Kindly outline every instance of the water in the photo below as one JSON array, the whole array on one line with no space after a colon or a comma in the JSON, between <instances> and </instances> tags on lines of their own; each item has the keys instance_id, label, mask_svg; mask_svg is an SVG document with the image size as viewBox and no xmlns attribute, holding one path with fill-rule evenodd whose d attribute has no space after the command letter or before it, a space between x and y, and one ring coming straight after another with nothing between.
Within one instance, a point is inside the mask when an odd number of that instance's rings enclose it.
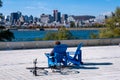
<instances>
[{"instance_id":1,"label":"water","mask_svg":"<svg viewBox=\"0 0 120 80\"><path fill-rule=\"evenodd\" d=\"M14 30L10 30L14 33L15 39L12 41L31 41L40 40L41 38L45 38L43 37L47 34L46 33L50 32L54 32L57 30L50 30L40 31L34 30L22 31ZM99 31L97 30L70 30L70 31L73 35L74 36L78 38L79 39L90 39L90 34L93 33L98 34Z\"/></svg>"},{"instance_id":2,"label":"water","mask_svg":"<svg viewBox=\"0 0 120 80\"><path fill-rule=\"evenodd\" d=\"M92 33L97 34L99 33L99 30L71 30L71 32L73 35L74 36L78 38L79 39L90 39L90 36Z\"/></svg>"}]
</instances>

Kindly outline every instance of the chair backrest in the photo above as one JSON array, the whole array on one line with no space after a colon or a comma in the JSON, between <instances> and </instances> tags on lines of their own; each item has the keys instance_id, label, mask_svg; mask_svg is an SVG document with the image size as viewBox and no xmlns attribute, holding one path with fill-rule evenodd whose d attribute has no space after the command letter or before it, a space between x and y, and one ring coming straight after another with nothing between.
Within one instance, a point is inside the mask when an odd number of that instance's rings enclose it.
<instances>
[{"instance_id":1,"label":"chair backrest","mask_svg":"<svg viewBox=\"0 0 120 80\"><path fill-rule=\"evenodd\" d=\"M76 52L80 50L81 50L82 44L83 43L79 43L77 48L76 51Z\"/></svg>"},{"instance_id":2,"label":"chair backrest","mask_svg":"<svg viewBox=\"0 0 120 80\"><path fill-rule=\"evenodd\" d=\"M54 47L54 54L56 62L60 63L60 61L61 63L63 59L66 55L67 45L65 44L61 44Z\"/></svg>"},{"instance_id":3,"label":"chair backrest","mask_svg":"<svg viewBox=\"0 0 120 80\"><path fill-rule=\"evenodd\" d=\"M61 45L56 45L54 48L54 52L57 53L63 54L66 53L67 47L67 45L65 44L59 44Z\"/></svg>"},{"instance_id":4,"label":"chair backrest","mask_svg":"<svg viewBox=\"0 0 120 80\"><path fill-rule=\"evenodd\" d=\"M79 54L81 53L81 48L83 43L79 43L77 48L75 52L74 58Z\"/></svg>"}]
</instances>

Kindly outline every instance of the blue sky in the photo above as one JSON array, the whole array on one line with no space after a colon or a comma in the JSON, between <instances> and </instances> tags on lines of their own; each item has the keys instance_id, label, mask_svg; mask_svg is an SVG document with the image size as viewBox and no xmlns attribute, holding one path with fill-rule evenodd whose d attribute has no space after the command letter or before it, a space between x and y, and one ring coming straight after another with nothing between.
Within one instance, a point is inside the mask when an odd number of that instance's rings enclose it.
<instances>
[{"instance_id":1,"label":"blue sky","mask_svg":"<svg viewBox=\"0 0 120 80\"><path fill-rule=\"evenodd\" d=\"M115 11L116 7L119 6L120 6L120 0L2 0L3 2L3 7L0 8L0 13L3 13L5 15L10 15L11 12L15 12L19 11L22 12L23 15L29 15L27 16L32 15L38 17L43 13L48 14L52 14L53 10L56 9L63 14L76 15L92 15L97 16L102 14L112 12L110 11Z\"/></svg>"}]
</instances>

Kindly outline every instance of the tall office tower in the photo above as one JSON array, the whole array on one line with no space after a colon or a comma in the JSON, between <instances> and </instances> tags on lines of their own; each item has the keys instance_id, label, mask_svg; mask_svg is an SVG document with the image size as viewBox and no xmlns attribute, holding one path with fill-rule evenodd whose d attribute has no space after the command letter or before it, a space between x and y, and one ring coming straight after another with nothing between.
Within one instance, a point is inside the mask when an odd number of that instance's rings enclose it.
<instances>
[{"instance_id":1,"label":"tall office tower","mask_svg":"<svg viewBox=\"0 0 120 80\"><path fill-rule=\"evenodd\" d=\"M53 18L53 16L51 15L49 15L49 22L47 23L50 23L54 21Z\"/></svg>"},{"instance_id":2,"label":"tall office tower","mask_svg":"<svg viewBox=\"0 0 120 80\"><path fill-rule=\"evenodd\" d=\"M54 21L57 21L57 18L58 10L53 10L53 13Z\"/></svg>"},{"instance_id":3,"label":"tall office tower","mask_svg":"<svg viewBox=\"0 0 120 80\"><path fill-rule=\"evenodd\" d=\"M0 13L1 18L0 16L0 23L2 21L3 23L4 17L2 13Z\"/></svg>"},{"instance_id":4,"label":"tall office tower","mask_svg":"<svg viewBox=\"0 0 120 80\"><path fill-rule=\"evenodd\" d=\"M18 13L11 13L11 20L10 18L11 25L16 25L17 22L19 18Z\"/></svg>"},{"instance_id":5,"label":"tall office tower","mask_svg":"<svg viewBox=\"0 0 120 80\"><path fill-rule=\"evenodd\" d=\"M19 10L18 12L15 12L11 13L11 16L10 21L12 25L16 25L19 20L19 18L20 18L22 14Z\"/></svg>"},{"instance_id":6,"label":"tall office tower","mask_svg":"<svg viewBox=\"0 0 120 80\"><path fill-rule=\"evenodd\" d=\"M26 14L24 17L25 23L29 23L29 18Z\"/></svg>"},{"instance_id":7,"label":"tall office tower","mask_svg":"<svg viewBox=\"0 0 120 80\"><path fill-rule=\"evenodd\" d=\"M18 25L23 25L23 24L25 21L24 16L22 16L19 18L19 22L20 24Z\"/></svg>"},{"instance_id":8,"label":"tall office tower","mask_svg":"<svg viewBox=\"0 0 120 80\"><path fill-rule=\"evenodd\" d=\"M1 12L0 14L1 18L0 16L1 19L3 15Z\"/></svg>"},{"instance_id":9,"label":"tall office tower","mask_svg":"<svg viewBox=\"0 0 120 80\"><path fill-rule=\"evenodd\" d=\"M33 16L31 14L29 18L29 23L33 23Z\"/></svg>"},{"instance_id":10,"label":"tall office tower","mask_svg":"<svg viewBox=\"0 0 120 80\"><path fill-rule=\"evenodd\" d=\"M61 24L61 14L62 13L58 12L58 17L57 22L60 22Z\"/></svg>"},{"instance_id":11,"label":"tall office tower","mask_svg":"<svg viewBox=\"0 0 120 80\"><path fill-rule=\"evenodd\" d=\"M10 21L10 17L9 14L6 18L6 21L9 22Z\"/></svg>"},{"instance_id":12,"label":"tall office tower","mask_svg":"<svg viewBox=\"0 0 120 80\"><path fill-rule=\"evenodd\" d=\"M50 14L44 15L46 14L42 14L41 16L40 14L40 19L42 23L49 23L53 22L53 18Z\"/></svg>"},{"instance_id":13,"label":"tall office tower","mask_svg":"<svg viewBox=\"0 0 120 80\"><path fill-rule=\"evenodd\" d=\"M58 12L58 10L53 10L53 13L54 21L59 22L61 22L61 14L62 13Z\"/></svg>"},{"instance_id":14,"label":"tall office tower","mask_svg":"<svg viewBox=\"0 0 120 80\"><path fill-rule=\"evenodd\" d=\"M40 19L36 17L34 17L33 21L34 23L39 22L40 22Z\"/></svg>"},{"instance_id":15,"label":"tall office tower","mask_svg":"<svg viewBox=\"0 0 120 80\"><path fill-rule=\"evenodd\" d=\"M41 22L44 23L48 23L49 21L49 15L41 14L43 15L40 15Z\"/></svg>"},{"instance_id":16,"label":"tall office tower","mask_svg":"<svg viewBox=\"0 0 120 80\"><path fill-rule=\"evenodd\" d=\"M19 11L16 12L18 13L18 17L19 19L22 15L23 14Z\"/></svg>"},{"instance_id":17,"label":"tall office tower","mask_svg":"<svg viewBox=\"0 0 120 80\"><path fill-rule=\"evenodd\" d=\"M62 18L61 21L62 23L66 23L67 21L68 15L66 14L62 14Z\"/></svg>"}]
</instances>

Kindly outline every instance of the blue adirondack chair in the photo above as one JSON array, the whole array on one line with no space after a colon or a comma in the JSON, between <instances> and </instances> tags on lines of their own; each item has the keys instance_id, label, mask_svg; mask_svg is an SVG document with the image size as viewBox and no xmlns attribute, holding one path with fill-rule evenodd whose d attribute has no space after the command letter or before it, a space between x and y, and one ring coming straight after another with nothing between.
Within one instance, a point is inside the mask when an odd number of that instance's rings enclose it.
<instances>
[{"instance_id":1,"label":"blue adirondack chair","mask_svg":"<svg viewBox=\"0 0 120 80\"><path fill-rule=\"evenodd\" d=\"M75 52L74 51L74 56L71 56L69 51L67 54L68 63L73 63L74 65L81 66L79 65L83 64L82 59L82 53L81 46L82 48L82 43L79 43L79 44Z\"/></svg>"},{"instance_id":2,"label":"blue adirondack chair","mask_svg":"<svg viewBox=\"0 0 120 80\"><path fill-rule=\"evenodd\" d=\"M59 65L67 66L67 58L66 54L67 46L66 44L59 44L61 45L56 45L54 48L54 56L52 56L48 53L44 54L47 56L48 60L48 67L61 66ZM54 57L54 61L52 60Z\"/></svg>"}]
</instances>

